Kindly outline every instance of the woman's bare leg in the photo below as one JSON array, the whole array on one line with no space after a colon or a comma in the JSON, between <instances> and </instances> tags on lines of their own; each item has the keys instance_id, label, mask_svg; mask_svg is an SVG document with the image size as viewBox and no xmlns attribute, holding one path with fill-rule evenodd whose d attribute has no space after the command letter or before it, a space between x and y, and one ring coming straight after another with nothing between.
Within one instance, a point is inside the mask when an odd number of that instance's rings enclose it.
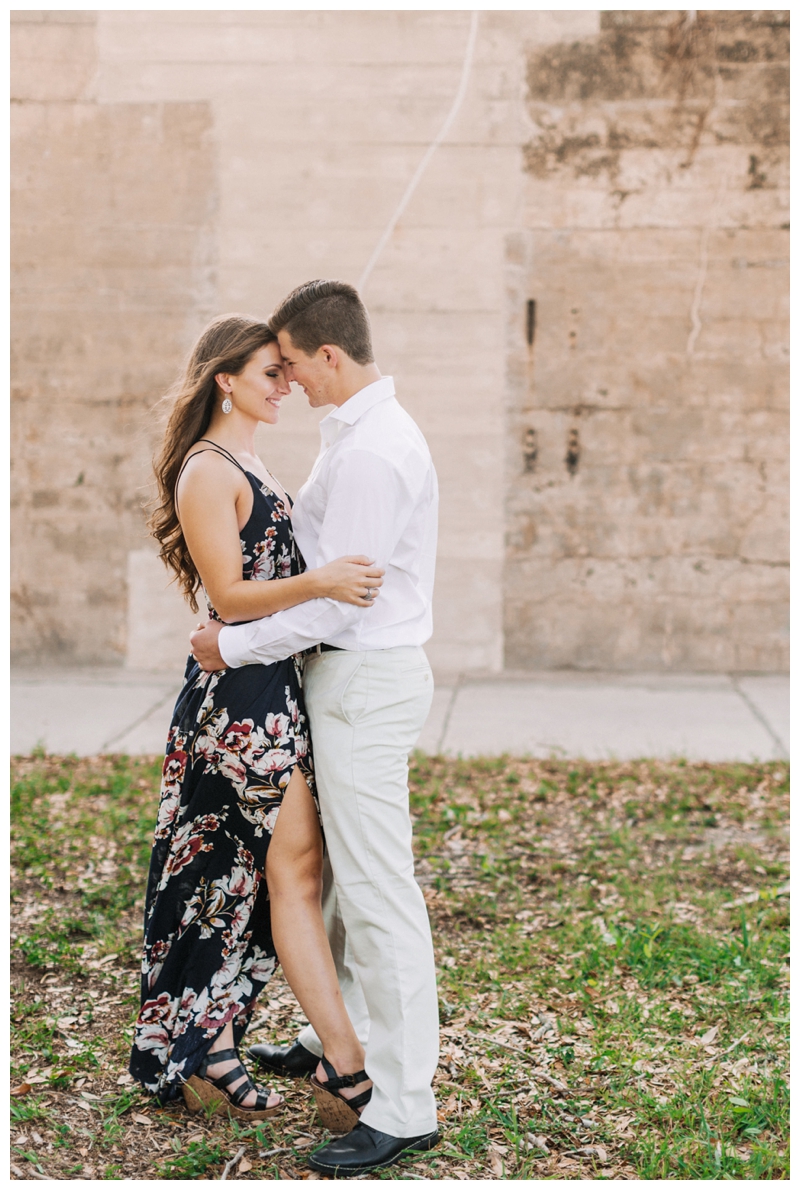
<instances>
[{"instance_id":1,"label":"woman's bare leg","mask_svg":"<svg viewBox=\"0 0 800 1190\"><path fill-rule=\"evenodd\" d=\"M356 1035L342 999L321 911L322 871L322 840L316 808L307 783L296 765L284 797L269 847L266 872L270 900L273 941L287 981L323 1045L325 1055L339 1074L354 1073L363 1068L364 1050ZM345 1090L341 1093L348 1099L366 1088L366 1082ZM316 1072L322 1083L327 1079L321 1064Z\"/></svg>"}]
</instances>

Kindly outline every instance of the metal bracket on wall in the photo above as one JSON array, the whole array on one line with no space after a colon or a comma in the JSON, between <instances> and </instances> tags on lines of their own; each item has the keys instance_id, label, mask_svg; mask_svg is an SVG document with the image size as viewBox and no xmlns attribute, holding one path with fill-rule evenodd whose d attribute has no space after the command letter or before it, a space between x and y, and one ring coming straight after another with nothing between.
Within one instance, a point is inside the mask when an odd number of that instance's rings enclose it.
<instances>
[{"instance_id":1,"label":"metal bracket on wall","mask_svg":"<svg viewBox=\"0 0 800 1190\"><path fill-rule=\"evenodd\" d=\"M526 335L528 346L532 347L534 341L536 324L536 301L530 298L527 302Z\"/></svg>"},{"instance_id":2,"label":"metal bracket on wall","mask_svg":"<svg viewBox=\"0 0 800 1190\"><path fill-rule=\"evenodd\" d=\"M537 434L535 428L529 428L525 431L523 449L524 470L527 472L534 472L538 455L538 449Z\"/></svg>"},{"instance_id":3,"label":"metal bracket on wall","mask_svg":"<svg viewBox=\"0 0 800 1190\"><path fill-rule=\"evenodd\" d=\"M570 475L574 475L577 471L580 458L580 452L579 433L577 428L572 428L569 432L567 442L567 453L565 459L565 464Z\"/></svg>"}]
</instances>

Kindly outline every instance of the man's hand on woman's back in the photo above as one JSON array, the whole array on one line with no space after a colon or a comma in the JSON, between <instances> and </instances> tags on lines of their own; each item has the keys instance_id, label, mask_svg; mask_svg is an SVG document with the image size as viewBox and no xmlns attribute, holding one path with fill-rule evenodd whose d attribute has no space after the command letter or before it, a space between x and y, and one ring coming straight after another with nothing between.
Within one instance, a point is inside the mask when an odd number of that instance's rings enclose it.
<instances>
[{"instance_id":1,"label":"man's hand on woman's back","mask_svg":"<svg viewBox=\"0 0 800 1190\"><path fill-rule=\"evenodd\" d=\"M193 655L204 671L211 672L226 668L226 664L220 653L218 643L220 632L223 626L219 621L211 620L194 631L190 636L190 648Z\"/></svg>"}]
</instances>

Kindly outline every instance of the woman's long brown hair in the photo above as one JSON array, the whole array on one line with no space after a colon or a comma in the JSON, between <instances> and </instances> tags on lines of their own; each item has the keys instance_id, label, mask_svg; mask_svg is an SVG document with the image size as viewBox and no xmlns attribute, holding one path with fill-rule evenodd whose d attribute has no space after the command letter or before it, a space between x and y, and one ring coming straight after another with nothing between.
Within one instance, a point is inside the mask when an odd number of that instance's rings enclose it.
<instances>
[{"instance_id":1,"label":"woman's long brown hair","mask_svg":"<svg viewBox=\"0 0 800 1190\"><path fill-rule=\"evenodd\" d=\"M175 497L177 480L187 452L206 433L218 394L215 376L219 373L239 374L256 351L276 340L276 336L265 323L240 315L221 315L206 327L193 349L182 375L165 399L172 405L161 450L153 463L158 489L158 501L147 525L161 547L159 553L166 566L174 572L179 585L193 612L198 610L196 593L202 582L189 553L178 518Z\"/></svg>"}]
</instances>

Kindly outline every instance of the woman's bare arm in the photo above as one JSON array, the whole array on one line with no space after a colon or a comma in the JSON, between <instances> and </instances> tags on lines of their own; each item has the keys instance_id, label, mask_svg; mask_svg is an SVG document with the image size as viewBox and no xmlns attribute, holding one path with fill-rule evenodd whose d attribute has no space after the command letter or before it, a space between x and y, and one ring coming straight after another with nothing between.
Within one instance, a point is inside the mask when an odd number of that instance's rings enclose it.
<instances>
[{"instance_id":1,"label":"woman's bare arm","mask_svg":"<svg viewBox=\"0 0 800 1190\"><path fill-rule=\"evenodd\" d=\"M314 598L330 598L367 607L374 601L363 598L367 588L378 589L382 584L382 570L364 558L345 558L294 577L257 581L243 579L239 525L244 526L252 508L252 490L245 476L214 452L208 451L198 455L185 467L178 484L177 496L180 522L188 548L212 605L224 622L231 623L261 618Z\"/></svg>"}]
</instances>

